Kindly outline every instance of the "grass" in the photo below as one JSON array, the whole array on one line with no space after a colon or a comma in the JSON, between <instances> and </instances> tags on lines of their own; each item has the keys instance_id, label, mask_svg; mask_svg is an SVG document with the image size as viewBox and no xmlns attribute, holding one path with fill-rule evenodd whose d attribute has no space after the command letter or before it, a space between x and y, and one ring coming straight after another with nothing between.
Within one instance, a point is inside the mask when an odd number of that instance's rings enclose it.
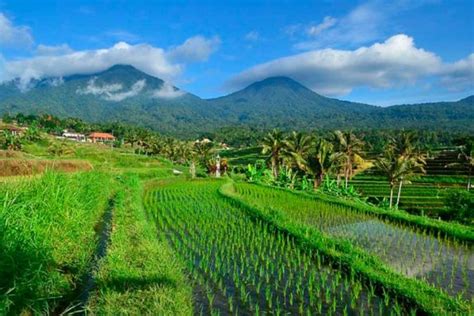
<instances>
[{"instance_id":1,"label":"grass","mask_svg":"<svg viewBox=\"0 0 474 316\"><path fill-rule=\"evenodd\" d=\"M94 229L99 222L108 202L111 191L110 180L107 175L95 172L70 175L47 173L41 177L27 182L21 181L0 186L0 259L0 314L16 314L23 313L46 314L52 312L71 297L79 285L81 278L86 272L94 251L97 237Z\"/></svg>"},{"instance_id":2,"label":"grass","mask_svg":"<svg viewBox=\"0 0 474 316\"><path fill-rule=\"evenodd\" d=\"M464 314L471 310L470 304L463 300L451 298L445 293L430 286L426 282L407 278L400 275L387 268L379 259L360 250L347 240L332 237L304 223L297 221L280 208L281 204L271 203L263 198L263 194L259 187L252 185L261 194L252 198L250 202L242 197L239 193L233 189L232 182L222 188L221 193L246 210L250 215L269 223L275 227L281 232L294 237L304 247L317 250L334 262L338 262L341 268L355 272L391 293L405 298L425 313L438 315L450 312ZM293 203L297 200L288 196L287 206ZM275 194L283 192L273 190ZM265 203L267 207L262 207L261 203ZM267 190L271 189L261 188Z\"/></svg>"},{"instance_id":3,"label":"grass","mask_svg":"<svg viewBox=\"0 0 474 316\"><path fill-rule=\"evenodd\" d=\"M96 276L97 290L91 301L88 309L91 314L106 315L122 315L127 314L144 315L148 314L175 315L192 315L191 287L186 282L182 269L173 254L166 241L158 239L154 224L147 220L141 201L142 185L137 175L125 175L120 178L122 190L118 191L113 221L114 228L106 258L101 263L100 268Z\"/></svg>"}]
</instances>

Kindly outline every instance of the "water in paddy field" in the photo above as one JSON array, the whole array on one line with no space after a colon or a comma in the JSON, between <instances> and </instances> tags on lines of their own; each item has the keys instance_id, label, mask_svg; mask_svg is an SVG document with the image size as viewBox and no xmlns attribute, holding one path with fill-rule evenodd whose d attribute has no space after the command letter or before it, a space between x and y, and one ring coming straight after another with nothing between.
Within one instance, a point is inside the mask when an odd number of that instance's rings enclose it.
<instances>
[{"instance_id":1,"label":"water in paddy field","mask_svg":"<svg viewBox=\"0 0 474 316\"><path fill-rule=\"evenodd\" d=\"M452 295L461 295L470 301L474 296L474 247L471 245L437 237L404 227L400 225L375 219L371 219L337 226L328 227L324 230L331 235L348 239L364 249L375 254L397 271L411 277L423 279L443 289Z\"/></svg>"},{"instance_id":2,"label":"water in paddy field","mask_svg":"<svg viewBox=\"0 0 474 316\"><path fill-rule=\"evenodd\" d=\"M355 274L343 272L327 264L318 252L301 249L292 238L279 233L266 223L251 219L240 209L213 194L212 187L200 187L195 183L195 194L184 195L180 190L174 191L164 187L156 191L153 204L154 214L160 233L166 239L185 265L194 289L195 315L209 315L217 313L221 315L393 315L406 315L416 311L388 293L382 292L369 282L359 279Z\"/></svg>"}]
</instances>

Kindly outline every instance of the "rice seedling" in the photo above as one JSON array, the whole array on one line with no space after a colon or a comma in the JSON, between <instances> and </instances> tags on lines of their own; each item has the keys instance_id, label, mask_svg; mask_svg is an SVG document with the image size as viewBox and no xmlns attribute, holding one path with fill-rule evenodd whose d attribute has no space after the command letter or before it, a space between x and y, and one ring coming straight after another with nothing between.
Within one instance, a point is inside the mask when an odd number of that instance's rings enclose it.
<instances>
[{"instance_id":1,"label":"rice seedling","mask_svg":"<svg viewBox=\"0 0 474 316\"><path fill-rule=\"evenodd\" d=\"M430 233L427 229L420 226L408 226L396 221L390 221L385 217L368 212L356 211L346 206L313 199L295 195L291 193L266 187L243 183L238 183L234 185L239 196L247 202L260 208L268 214L277 214L295 222L313 227L333 237L348 240L368 252L377 256L395 270L407 276L422 279L454 296L460 294L469 301L474 297L474 248L470 242L449 238L444 235Z\"/></svg>"},{"instance_id":2,"label":"rice seedling","mask_svg":"<svg viewBox=\"0 0 474 316\"><path fill-rule=\"evenodd\" d=\"M387 307L384 303L384 298L377 293L370 293L370 284L353 274L344 273L327 264L318 251L305 249L299 246L292 237L277 232L274 227L263 221L250 218L240 209L219 196L217 191L223 183L214 181L169 181L149 190L145 196L145 205L157 224L158 229L168 241L185 265L195 289L195 311L201 311L205 314L266 314L270 313L279 314L312 315L319 313L331 315L347 313L354 314L361 311L365 314L375 314L380 310L384 314L396 314L399 307L402 314L411 312L406 306L394 296L389 298L391 303ZM357 290L357 295L352 295L354 285ZM198 290L207 288L210 292Z\"/></svg>"}]
</instances>

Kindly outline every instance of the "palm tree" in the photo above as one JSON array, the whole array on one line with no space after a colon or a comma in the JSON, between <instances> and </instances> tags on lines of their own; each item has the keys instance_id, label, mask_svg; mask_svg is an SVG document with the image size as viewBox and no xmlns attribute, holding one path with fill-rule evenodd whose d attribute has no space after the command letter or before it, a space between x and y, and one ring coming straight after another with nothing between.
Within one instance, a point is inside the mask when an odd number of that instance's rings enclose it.
<instances>
[{"instance_id":1,"label":"palm tree","mask_svg":"<svg viewBox=\"0 0 474 316\"><path fill-rule=\"evenodd\" d=\"M349 180L353 175L353 171L354 166L358 161L362 160L361 155L362 150L364 145L363 141L359 139L351 132L347 132L335 131L334 135L336 146L336 151L337 153L335 158L343 163L343 168L345 180L345 186L347 189Z\"/></svg>"},{"instance_id":2,"label":"palm tree","mask_svg":"<svg viewBox=\"0 0 474 316\"><path fill-rule=\"evenodd\" d=\"M454 163L447 165L450 166L467 166L468 172L467 187L467 191L469 191L471 187L471 183L472 173L474 169L474 138L470 138L463 141L464 144L459 148L458 159L462 160L461 161L461 162Z\"/></svg>"},{"instance_id":3,"label":"palm tree","mask_svg":"<svg viewBox=\"0 0 474 316\"><path fill-rule=\"evenodd\" d=\"M403 173L404 174L400 174L399 185L396 206L398 207L401 195L402 186L409 178L417 172L425 173L424 166L426 164L425 155L420 152L419 147L416 143L416 133L408 131L403 131L390 139L387 145L387 150L392 151L393 155L398 158L407 160L405 169Z\"/></svg>"},{"instance_id":4,"label":"palm tree","mask_svg":"<svg viewBox=\"0 0 474 316\"><path fill-rule=\"evenodd\" d=\"M389 183L390 191L390 199L389 204L391 209L393 205L393 199L395 184L399 184L396 207L398 207L401 195L402 184L410 178L414 174L419 171L424 172L423 165L416 156L412 156L412 157L400 155L394 152L393 148L389 144L384 152L384 156L376 159L375 164L376 168L383 172L386 176Z\"/></svg>"},{"instance_id":5,"label":"palm tree","mask_svg":"<svg viewBox=\"0 0 474 316\"><path fill-rule=\"evenodd\" d=\"M393 202L393 195L395 186L400 174L404 167L403 163L404 160L397 159L391 150L386 150L383 157L376 158L375 164L376 168L383 172L387 178L388 182L389 182L390 192L389 206L392 208Z\"/></svg>"},{"instance_id":6,"label":"palm tree","mask_svg":"<svg viewBox=\"0 0 474 316\"><path fill-rule=\"evenodd\" d=\"M214 146L212 142L202 140L204 141L198 141L194 142L193 147L193 149L197 156L199 163L204 167L206 166L208 161L211 157L211 156Z\"/></svg>"},{"instance_id":7,"label":"palm tree","mask_svg":"<svg viewBox=\"0 0 474 316\"><path fill-rule=\"evenodd\" d=\"M318 139L315 144L314 149L304 161L302 165L305 172L313 176L314 180L314 190L316 190L323 180L325 175L333 168L334 164L335 156L333 153L333 145L329 142L323 139Z\"/></svg>"},{"instance_id":8,"label":"palm tree","mask_svg":"<svg viewBox=\"0 0 474 316\"><path fill-rule=\"evenodd\" d=\"M282 155L284 160L286 161L286 165L291 168L295 168L303 170L303 166L305 158L308 154L310 150L313 143L313 138L309 135L299 132L293 131L290 135L284 142L284 147L282 151Z\"/></svg>"},{"instance_id":9,"label":"palm tree","mask_svg":"<svg viewBox=\"0 0 474 316\"><path fill-rule=\"evenodd\" d=\"M402 184L409 181L409 178L416 174L420 172L425 173L424 165L426 160L420 156L414 156L410 157L406 156L399 156L398 160L403 160L403 167L400 171L399 176L399 185L397 197L396 206L398 208L401 196Z\"/></svg>"},{"instance_id":10,"label":"palm tree","mask_svg":"<svg viewBox=\"0 0 474 316\"><path fill-rule=\"evenodd\" d=\"M273 131L267 134L264 138L262 142L262 147L263 145L262 152L264 154L270 154L272 173L274 178L278 178L280 163L281 157L281 153L285 145L285 140L284 136L282 132L276 129L273 130Z\"/></svg>"}]
</instances>

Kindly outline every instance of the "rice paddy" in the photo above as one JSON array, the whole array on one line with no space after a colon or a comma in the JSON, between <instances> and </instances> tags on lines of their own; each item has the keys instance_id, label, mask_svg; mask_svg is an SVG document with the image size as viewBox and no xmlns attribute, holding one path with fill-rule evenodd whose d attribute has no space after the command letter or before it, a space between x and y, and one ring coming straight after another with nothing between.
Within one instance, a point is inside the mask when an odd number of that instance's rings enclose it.
<instances>
[{"instance_id":1,"label":"rice paddy","mask_svg":"<svg viewBox=\"0 0 474 316\"><path fill-rule=\"evenodd\" d=\"M187 266L187 272L194 286L195 296L195 313L207 315L248 314L261 315L271 313L275 315L286 315L290 314L307 315L321 314L332 315L360 314L365 315L399 315L416 314L416 310L409 308L387 293L378 293L374 284L362 280L353 273L346 273L329 265L318 251L306 250L297 245L291 237L278 233L267 223L249 218L243 211L220 197L216 192L223 183L214 181L198 181L189 183L179 181L164 183L149 191L145 198L145 204L157 223L158 231L163 233L173 248Z\"/></svg>"},{"instance_id":2,"label":"rice paddy","mask_svg":"<svg viewBox=\"0 0 474 316\"><path fill-rule=\"evenodd\" d=\"M344 206L295 195L289 192L239 182L235 186L238 193L244 200L265 210L269 213L277 210L293 221L314 227L334 237L345 239L350 241L368 252L377 256L395 270L407 276L422 279L454 296L458 296L470 301L474 296L474 248L470 243L445 237L440 234L431 234L426 229L406 226L371 214L356 211Z\"/></svg>"}]
</instances>

